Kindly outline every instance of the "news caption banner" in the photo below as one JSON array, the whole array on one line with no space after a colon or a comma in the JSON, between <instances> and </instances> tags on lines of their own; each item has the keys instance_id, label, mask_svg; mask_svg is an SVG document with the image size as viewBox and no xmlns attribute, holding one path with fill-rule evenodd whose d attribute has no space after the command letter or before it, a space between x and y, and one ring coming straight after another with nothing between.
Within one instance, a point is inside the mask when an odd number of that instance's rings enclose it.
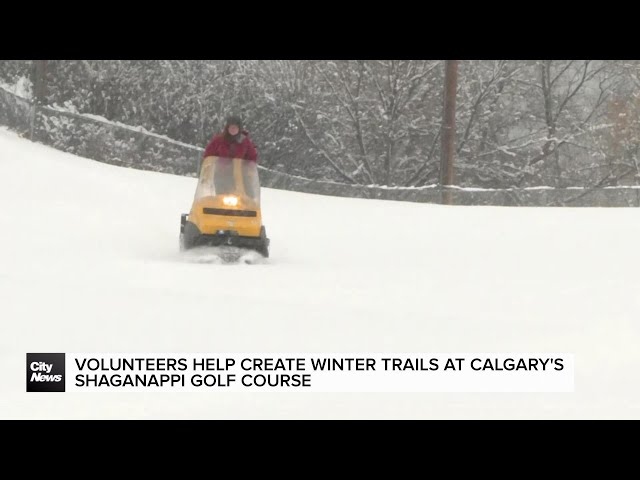
<instances>
[{"instance_id":1,"label":"news caption banner","mask_svg":"<svg viewBox=\"0 0 640 480\"><path fill-rule=\"evenodd\" d=\"M174 391L197 392L293 392L574 392L574 356L570 354L495 354L491 353L429 354L273 354L267 353L161 354L27 353L27 392L170 392Z\"/></svg>"}]
</instances>

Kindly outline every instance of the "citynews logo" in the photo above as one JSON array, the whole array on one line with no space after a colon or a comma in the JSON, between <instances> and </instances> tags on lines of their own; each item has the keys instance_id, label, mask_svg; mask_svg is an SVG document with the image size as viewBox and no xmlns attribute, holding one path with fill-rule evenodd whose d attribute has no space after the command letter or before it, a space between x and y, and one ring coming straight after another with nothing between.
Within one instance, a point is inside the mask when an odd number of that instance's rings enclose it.
<instances>
[{"instance_id":1,"label":"citynews logo","mask_svg":"<svg viewBox=\"0 0 640 480\"><path fill-rule=\"evenodd\" d=\"M26 367L27 377L27 392L65 392L65 353L27 353L27 363Z\"/></svg>"}]
</instances>

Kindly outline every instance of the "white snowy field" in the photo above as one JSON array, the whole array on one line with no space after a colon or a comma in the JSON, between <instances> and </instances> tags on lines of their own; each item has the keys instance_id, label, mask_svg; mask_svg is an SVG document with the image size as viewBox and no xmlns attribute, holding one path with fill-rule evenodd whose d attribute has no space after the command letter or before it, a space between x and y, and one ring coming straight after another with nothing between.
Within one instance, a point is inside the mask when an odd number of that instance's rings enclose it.
<instances>
[{"instance_id":1,"label":"white snowy field","mask_svg":"<svg viewBox=\"0 0 640 480\"><path fill-rule=\"evenodd\" d=\"M116 167L66 154L20 138L5 129L0 131L0 419L84 418L252 418L438 418L640 418L640 212L636 209L608 209L461 207L340 198L263 189L263 216L271 242L271 259L260 265L223 265L191 262L177 250L180 214L190 210L196 179ZM549 352L575 354L575 393L563 393L25 393L25 354L29 352L153 353L158 352L354 353Z\"/></svg>"}]
</instances>

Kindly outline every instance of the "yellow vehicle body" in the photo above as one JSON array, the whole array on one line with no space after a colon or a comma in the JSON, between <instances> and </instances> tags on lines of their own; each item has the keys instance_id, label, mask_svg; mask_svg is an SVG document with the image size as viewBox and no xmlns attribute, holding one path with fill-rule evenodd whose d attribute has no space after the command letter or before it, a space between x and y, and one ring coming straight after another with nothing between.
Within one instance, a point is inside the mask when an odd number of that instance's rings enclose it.
<instances>
[{"instance_id":1,"label":"yellow vehicle body","mask_svg":"<svg viewBox=\"0 0 640 480\"><path fill-rule=\"evenodd\" d=\"M262 222L262 215L260 203L260 187L257 167L255 162L236 158L209 156L202 161L196 190L190 212L181 216L180 248L184 250L199 246L231 246L254 250L268 258L269 240L266 236L266 230Z\"/></svg>"}]
</instances>

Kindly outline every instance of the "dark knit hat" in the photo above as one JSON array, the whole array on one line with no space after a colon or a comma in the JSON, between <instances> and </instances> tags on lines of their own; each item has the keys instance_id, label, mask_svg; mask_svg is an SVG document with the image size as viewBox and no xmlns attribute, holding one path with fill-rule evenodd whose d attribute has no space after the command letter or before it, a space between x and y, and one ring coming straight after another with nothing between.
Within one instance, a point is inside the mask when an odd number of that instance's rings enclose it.
<instances>
[{"instance_id":1,"label":"dark knit hat","mask_svg":"<svg viewBox=\"0 0 640 480\"><path fill-rule=\"evenodd\" d=\"M230 126L231 125L237 125L241 131L243 129L243 125L242 120L239 116L232 115L226 118L226 127Z\"/></svg>"}]
</instances>

